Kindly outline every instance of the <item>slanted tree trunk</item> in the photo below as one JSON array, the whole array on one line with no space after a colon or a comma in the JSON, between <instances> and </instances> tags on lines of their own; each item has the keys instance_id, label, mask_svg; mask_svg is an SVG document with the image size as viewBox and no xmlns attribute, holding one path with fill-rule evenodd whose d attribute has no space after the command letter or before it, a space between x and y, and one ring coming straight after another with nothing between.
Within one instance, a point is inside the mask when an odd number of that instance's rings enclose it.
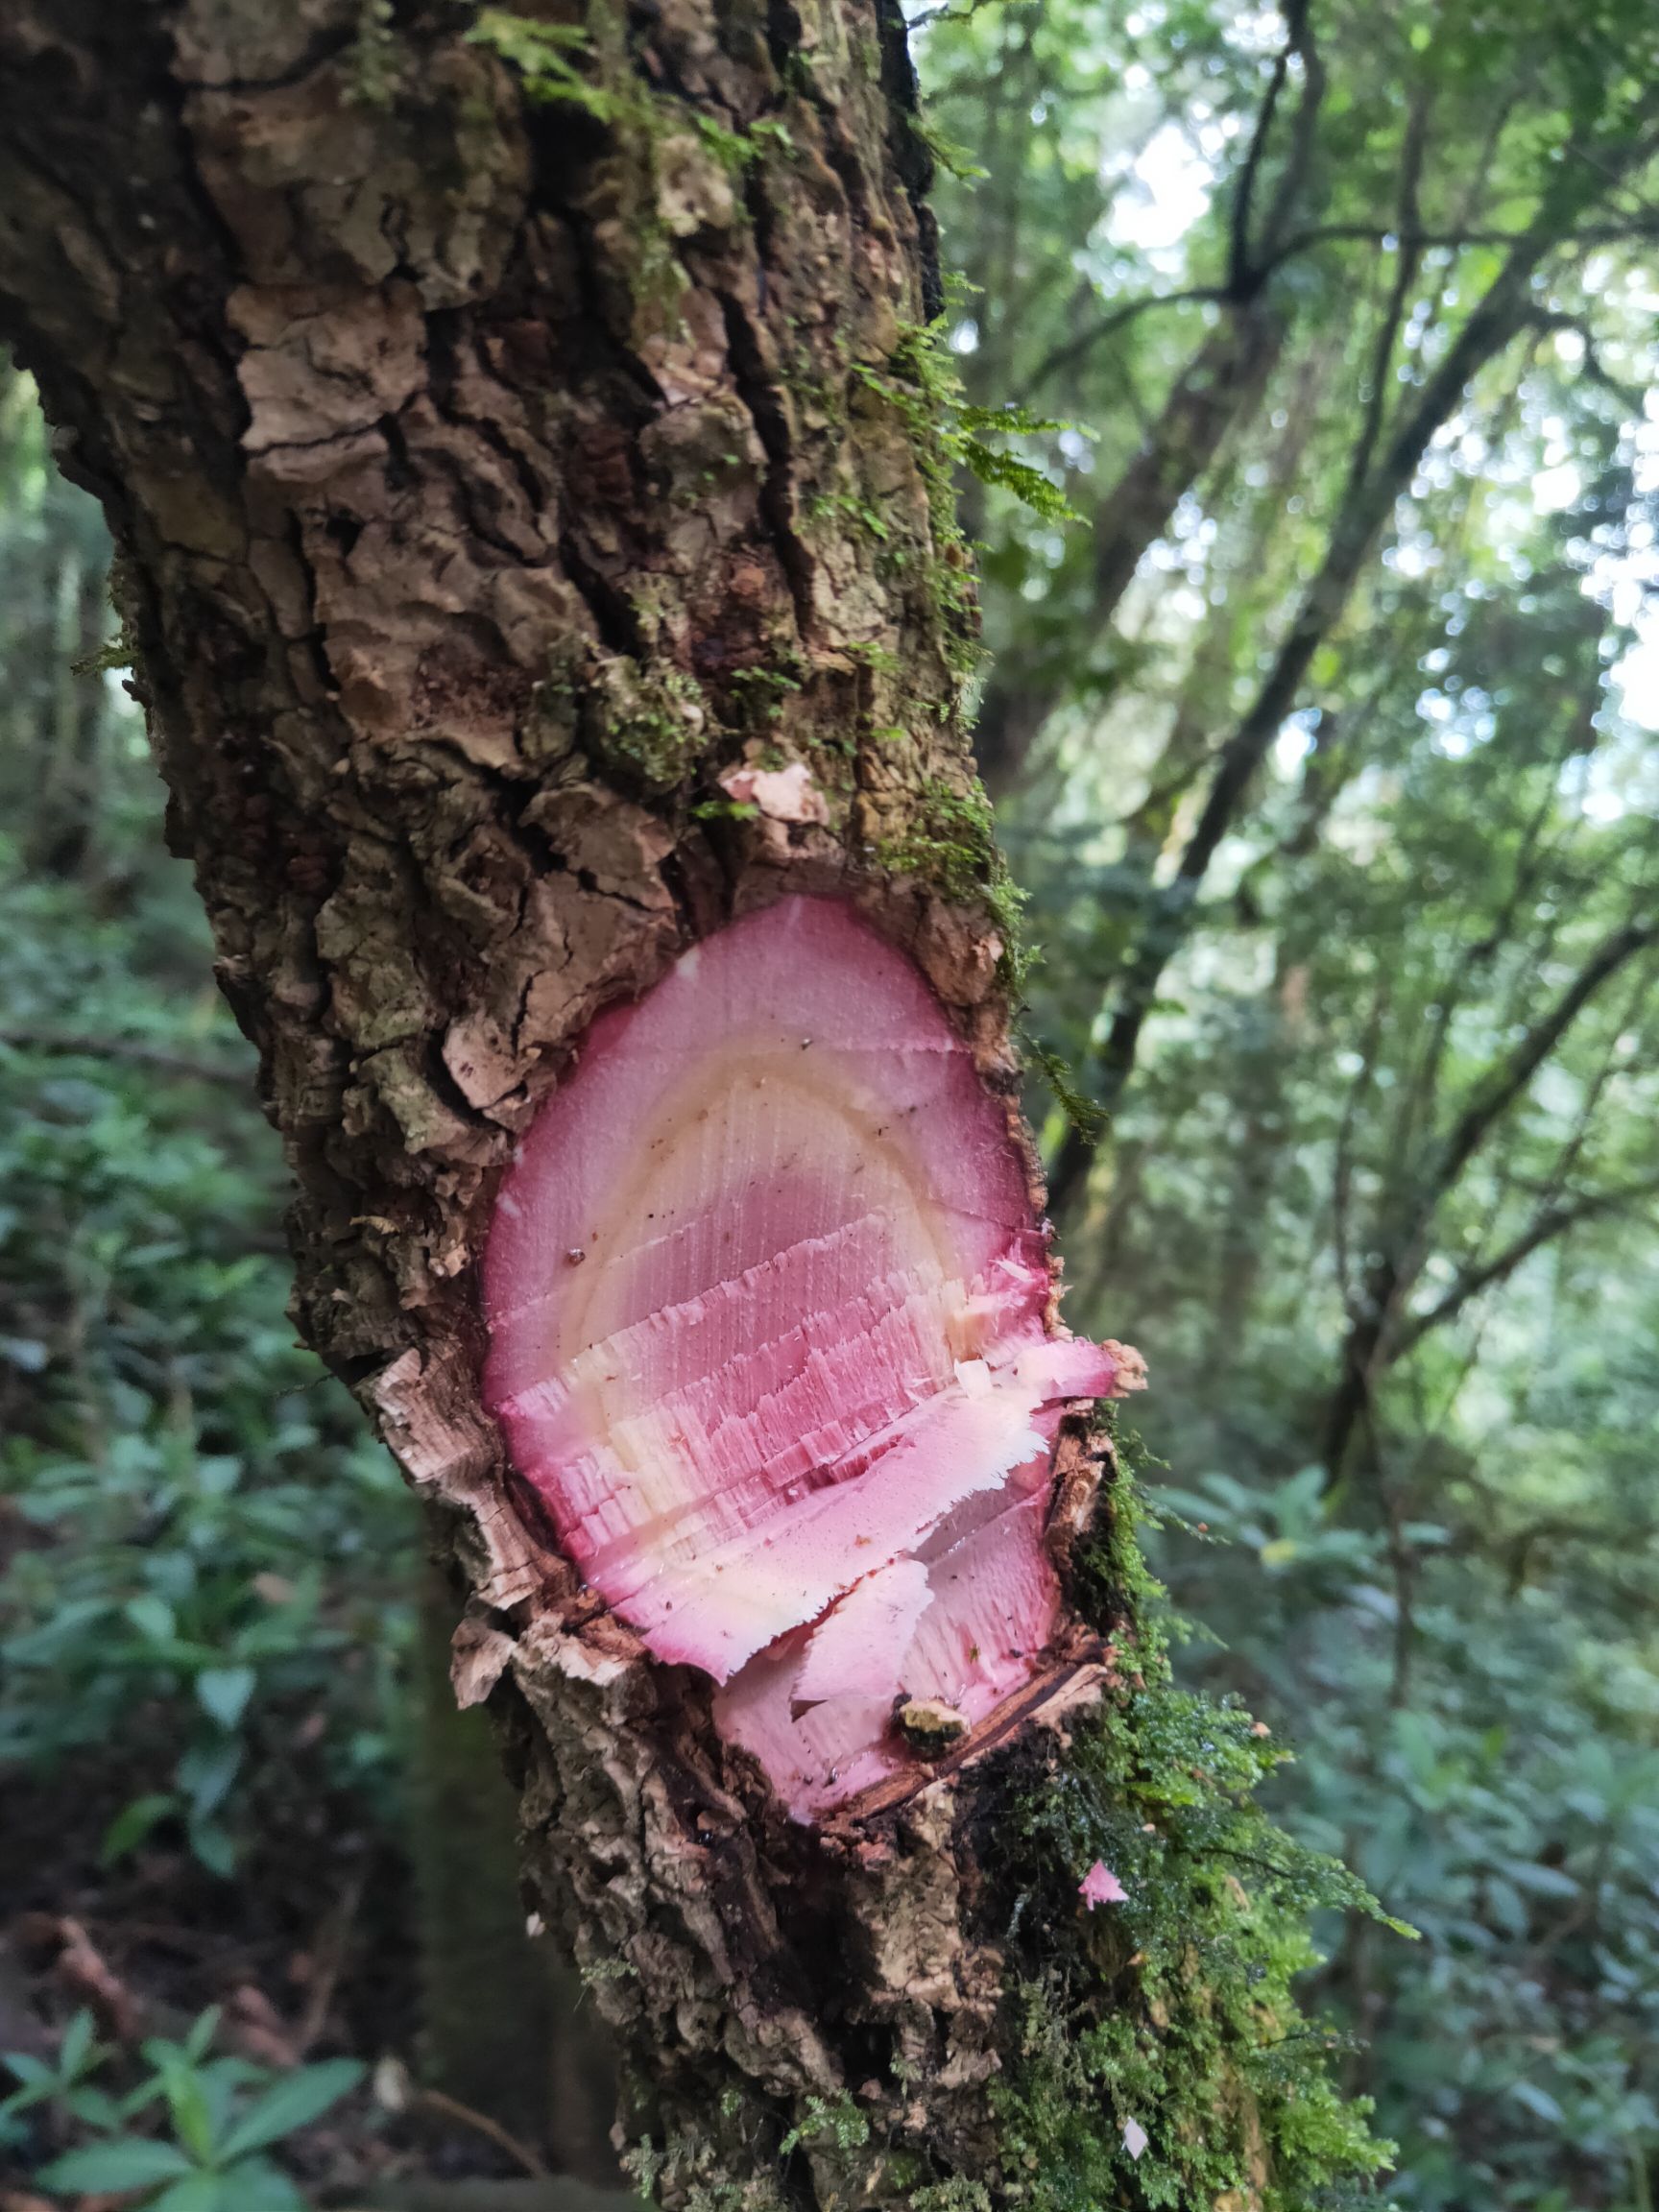
<instances>
[{"instance_id":1,"label":"slanted tree trunk","mask_svg":"<svg viewBox=\"0 0 1659 2212\"><path fill-rule=\"evenodd\" d=\"M14 0L0 27L0 314L44 394L65 466L102 496L118 541L120 599L173 807L295 1176L296 1319L371 1409L471 1582L454 1663L462 1701L492 1701L521 1792L526 1882L562 1920L629 2069L623 2128L669 2204L986 2205L1028 2196L1046 2164L1255 2201L1282 2133L1289 2173L1369 2162L1338 2115L1289 2115L1281 2059L1295 1948L1246 1892L1199 1839L1236 1832L1248 1735L1166 1705L1148 1736L1130 1552L1083 1541L1112 1455L1086 1401L1135 1377L1132 1358L1070 1341L1053 1316L1040 1194L1016 1111L997 865L957 706L976 627L922 338L936 297L905 44L891 0L669 0L587 20L351 0ZM1064 1733L1104 1698L1087 1772L1062 1772ZM1076 1893L1102 1837L1139 1887L1094 1868L1095 1924Z\"/></svg>"},{"instance_id":2,"label":"slanted tree trunk","mask_svg":"<svg viewBox=\"0 0 1659 2212\"><path fill-rule=\"evenodd\" d=\"M1234 426L1258 409L1283 351L1286 319L1259 293L1234 305L1179 375L1142 445L1094 509L1091 589L1078 624L1096 655L1145 554L1165 532L1181 499L1214 463ZM1039 736L1067 695L1069 670L1055 659L1033 670L1022 666L1018 656L1000 657L987 681L974 728L975 757L987 789L998 800L1017 784Z\"/></svg>"}]
</instances>

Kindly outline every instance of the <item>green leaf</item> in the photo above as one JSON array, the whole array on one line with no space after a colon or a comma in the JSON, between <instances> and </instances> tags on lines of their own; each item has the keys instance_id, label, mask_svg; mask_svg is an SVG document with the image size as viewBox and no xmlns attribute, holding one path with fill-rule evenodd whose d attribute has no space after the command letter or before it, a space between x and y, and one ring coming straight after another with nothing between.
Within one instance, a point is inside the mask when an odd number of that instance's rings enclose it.
<instances>
[{"instance_id":1,"label":"green leaf","mask_svg":"<svg viewBox=\"0 0 1659 2212\"><path fill-rule=\"evenodd\" d=\"M178 1808L179 1799L172 1792L152 1792L132 1800L108 1826L100 1847L101 1863L110 1865L144 1841L157 1823Z\"/></svg>"},{"instance_id":2,"label":"green leaf","mask_svg":"<svg viewBox=\"0 0 1659 2212\"><path fill-rule=\"evenodd\" d=\"M111 2132L120 2127L128 2115L114 2098L97 2086L80 2086L69 2091L64 2098L66 2109L85 2126L103 2132Z\"/></svg>"},{"instance_id":3,"label":"green leaf","mask_svg":"<svg viewBox=\"0 0 1659 2212\"><path fill-rule=\"evenodd\" d=\"M237 1860L236 1844L228 1832L217 1821L205 1819L191 1819L188 1825L187 1834L192 1854L207 1870L223 1879L228 1879L235 1871Z\"/></svg>"},{"instance_id":4,"label":"green leaf","mask_svg":"<svg viewBox=\"0 0 1659 2212\"><path fill-rule=\"evenodd\" d=\"M1098 434L1082 425L1062 420L1037 416L1018 403L1009 402L998 408L965 403L959 408L957 420L960 427L967 432L1001 431L1024 434L1042 434L1074 430L1079 435L1092 440L1097 439Z\"/></svg>"},{"instance_id":5,"label":"green leaf","mask_svg":"<svg viewBox=\"0 0 1659 2212\"><path fill-rule=\"evenodd\" d=\"M208 1714L228 1730L235 1728L241 1719L255 1687L257 1678L253 1669L244 1666L228 1668L208 1668L197 1674L194 1687L198 1701Z\"/></svg>"},{"instance_id":6,"label":"green leaf","mask_svg":"<svg viewBox=\"0 0 1659 2212\"><path fill-rule=\"evenodd\" d=\"M193 1816L200 1820L217 1810L228 1794L241 1764L242 1746L235 1739L222 1739L217 1742L193 1745L180 1760L175 1772L178 1785L189 1797Z\"/></svg>"},{"instance_id":7,"label":"green leaf","mask_svg":"<svg viewBox=\"0 0 1659 2212\"><path fill-rule=\"evenodd\" d=\"M152 2076L118 2100L117 2104L120 2119L125 2122L132 2121L159 2101L162 2095L162 2082L158 2077Z\"/></svg>"},{"instance_id":8,"label":"green leaf","mask_svg":"<svg viewBox=\"0 0 1659 2212\"><path fill-rule=\"evenodd\" d=\"M65 2076L73 2077L79 2074L91 2053L93 2034L93 2019L89 2010L83 2007L74 2014L63 2032L59 2055L60 2071Z\"/></svg>"},{"instance_id":9,"label":"green leaf","mask_svg":"<svg viewBox=\"0 0 1659 2212\"><path fill-rule=\"evenodd\" d=\"M172 1644L177 1634L176 1617L172 1607L162 1599L151 1593L130 1599L123 1609L127 1620L150 1641L158 1644Z\"/></svg>"},{"instance_id":10,"label":"green leaf","mask_svg":"<svg viewBox=\"0 0 1659 2212\"><path fill-rule=\"evenodd\" d=\"M308 2125L360 2083L367 2068L358 2060L337 2059L301 2068L270 2088L228 2136L220 2153L227 2161L266 2147Z\"/></svg>"},{"instance_id":11,"label":"green leaf","mask_svg":"<svg viewBox=\"0 0 1659 2212\"><path fill-rule=\"evenodd\" d=\"M1508 2095L1551 2128L1559 2128L1564 2123L1563 2109L1557 2101L1545 2090L1531 2081L1520 2080L1508 2083Z\"/></svg>"},{"instance_id":12,"label":"green leaf","mask_svg":"<svg viewBox=\"0 0 1659 2212\"><path fill-rule=\"evenodd\" d=\"M469 43L488 47L518 73L526 92L534 101L576 105L602 122L613 120L619 110L619 98L581 77L571 58L588 58L591 44L588 32L580 26L541 23L499 8L485 8L466 36Z\"/></svg>"},{"instance_id":13,"label":"green leaf","mask_svg":"<svg viewBox=\"0 0 1659 2212\"><path fill-rule=\"evenodd\" d=\"M753 803L724 800L700 802L689 809L694 820L713 820L720 819L742 820L757 818L760 808Z\"/></svg>"},{"instance_id":14,"label":"green leaf","mask_svg":"<svg viewBox=\"0 0 1659 2212\"><path fill-rule=\"evenodd\" d=\"M160 2196L150 2200L145 2212L247 2212L247 2200L235 2197L230 2176L209 2172L196 2172L182 2177L164 2190Z\"/></svg>"},{"instance_id":15,"label":"green leaf","mask_svg":"<svg viewBox=\"0 0 1659 2212\"><path fill-rule=\"evenodd\" d=\"M269 2160L256 2157L237 2162L225 2173L227 2212L309 2212L308 2203L290 2178Z\"/></svg>"},{"instance_id":16,"label":"green leaf","mask_svg":"<svg viewBox=\"0 0 1659 2212\"><path fill-rule=\"evenodd\" d=\"M192 2163L176 2145L136 2137L124 2137L70 2151L42 2169L35 2177L41 2186L63 2195L135 2191L192 2173Z\"/></svg>"},{"instance_id":17,"label":"green leaf","mask_svg":"<svg viewBox=\"0 0 1659 2212\"><path fill-rule=\"evenodd\" d=\"M187 2066L177 2061L165 2071L165 2087L174 2131L198 2162L204 2164L212 2158L215 2149L211 2111L201 2081Z\"/></svg>"},{"instance_id":18,"label":"green leaf","mask_svg":"<svg viewBox=\"0 0 1659 2212\"><path fill-rule=\"evenodd\" d=\"M963 463L984 483L1005 489L1045 520L1056 523L1076 523L1084 520L1063 493L1042 470L998 450L977 438L964 436L958 443Z\"/></svg>"},{"instance_id":19,"label":"green leaf","mask_svg":"<svg viewBox=\"0 0 1659 2212\"><path fill-rule=\"evenodd\" d=\"M182 2049L192 2061L200 2061L208 2050L217 2032L222 2016L223 2007L213 2006L204 2009L192 2025L185 2037Z\"/></svg>"}]
</instances>

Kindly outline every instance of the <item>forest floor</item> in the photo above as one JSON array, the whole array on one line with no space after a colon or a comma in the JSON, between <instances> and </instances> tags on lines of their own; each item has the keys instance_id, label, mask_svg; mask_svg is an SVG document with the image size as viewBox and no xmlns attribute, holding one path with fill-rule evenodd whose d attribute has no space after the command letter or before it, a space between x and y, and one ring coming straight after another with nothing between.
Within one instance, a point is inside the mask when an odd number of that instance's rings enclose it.
<instances>
[{"instance_id":1,"label":"forest floor","mask_svg":"<svg viewBox=\"0 0 1659 2212\"><path fill-rule=\"evenodd\" d=\"M414 1880L405 1858L346 1804L311 1803L280 1833L267 1831L234 1882L209 1877L185 1850L154 1843L108 1866L101 1842L132 1790L118 1762L100 1752L45 1779L10 1776L0 1835L0 2051L51 2060L75 2011L89 2009L118 2085L136 2069L146 2038L180 2038L209 2007L221 2010L215 2049L284 2073L321 2055L353 2054L371 2061L363 2087L283 2145L283 2159L318 2207L394 2212L597 2212L629 2204L627 2194L543 2172L537 2149L517 2145L492 2121L415 2087L420 2015ZM39 2162L38 2139L28 2151L0 2149L0 2212L53 2212L28 2179ZM83 2212L131 2203L132 2198L86 2196Z\"/></svg>"}]
</instances>

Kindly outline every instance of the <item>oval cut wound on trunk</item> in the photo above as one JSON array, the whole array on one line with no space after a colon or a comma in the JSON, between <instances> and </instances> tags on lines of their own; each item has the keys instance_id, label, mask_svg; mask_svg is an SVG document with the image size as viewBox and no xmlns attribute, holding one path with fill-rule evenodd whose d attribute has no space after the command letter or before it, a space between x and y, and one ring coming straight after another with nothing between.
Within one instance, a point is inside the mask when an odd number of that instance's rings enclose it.
<instances>
[{"instance_id":1,"label":"oval cut wound on trunk","mask_svg":"<svg viewBox=\"0 0 1659 2212\"><path fill-rule=\"evenodd\" d=\"M646 997L595 1022L570 1077L541 1107L499 1194L485 1259L486 1399L583 1576L661 1658L713 1676L720 1732L753 1751L795 1817L809 1820L911 1761L892 1716L902 1701L937 1701L976 1725L1032 1676L1058 1615L1058 1588L1042 1540L1054 1436L1064 1401L1112 1393L1120 1377L1112 1354L1049 1328L1047 1256L1007 1116L918 969L838 902L795 897L742 920L687 952Z\"/></svg>"}]
</instances>

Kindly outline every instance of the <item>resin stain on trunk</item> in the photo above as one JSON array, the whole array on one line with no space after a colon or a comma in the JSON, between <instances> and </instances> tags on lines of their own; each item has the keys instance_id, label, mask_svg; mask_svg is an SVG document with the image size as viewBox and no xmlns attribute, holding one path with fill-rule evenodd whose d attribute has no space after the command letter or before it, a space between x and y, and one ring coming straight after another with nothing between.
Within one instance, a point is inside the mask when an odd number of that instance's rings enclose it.
<instances>
[{"instance_id":1,"label":"resin stain on trunk","mask_svg":"<svg viewBox=\"0 0 1659 2212\"><path fill-rule=\"evenodd\" d=\"M1061 1597L1045 1541L1054 1437L1065 1406L1133 1386L1137 1362L1072 1337L1054 1320L1054 1279L1009 1107L985 1085L970 1048L916 967L838 902L791 896L691 949L646 997L595 1022L568 1078L542 1106L499 1192L484 1262L488 1403L579 1573L658 1657L711 1675L720 1732L754 1754L797 1819L820 1816L915 1759L896 1714L920 1700L979 1724L1031 1679L1055 1626Z\"/></svg>"}]
</instances>

